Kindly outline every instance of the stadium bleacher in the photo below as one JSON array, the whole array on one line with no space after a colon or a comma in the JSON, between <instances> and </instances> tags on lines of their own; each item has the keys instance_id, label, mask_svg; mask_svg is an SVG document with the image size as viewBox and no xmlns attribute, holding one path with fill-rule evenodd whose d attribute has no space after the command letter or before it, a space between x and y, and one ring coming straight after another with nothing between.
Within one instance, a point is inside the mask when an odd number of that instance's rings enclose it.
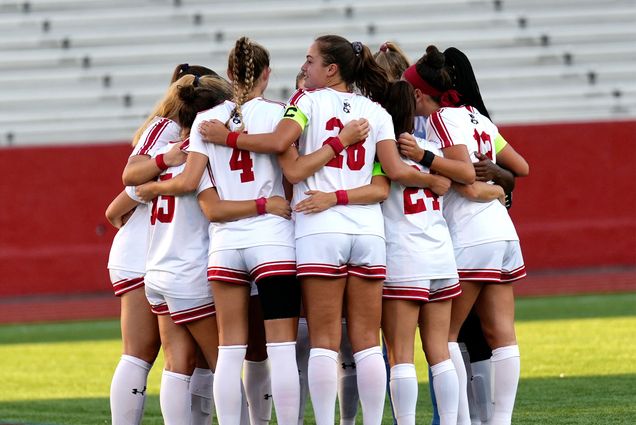
<instances>
[{"instance_id":1,"label":"stadium bleacher","mask_svg":"<svg viewBox=\"0 0 636 425\"><path fill-rule=\"evenodd\" d=\"M273 73L268 91L269 98L284 100L292 91L295 76L315 35L336 33L368 44L374 50L387 39L398 42L415 61L429 43L444 48L453 45L465 51L472 61L487 104L496 123L524 123L602 120L636 118L636 0L613 0L601 2L594 0L398 0L388 3L384 0L314 1L291 3L277 0L236 2L200 0L0 0L0 147L81 142L107 142L127 140L166 88L171 71L177 63L203 64L223 73L228 51L237 37L245 34L267 47L271 52Z\"/></svg>"}]
</instances>

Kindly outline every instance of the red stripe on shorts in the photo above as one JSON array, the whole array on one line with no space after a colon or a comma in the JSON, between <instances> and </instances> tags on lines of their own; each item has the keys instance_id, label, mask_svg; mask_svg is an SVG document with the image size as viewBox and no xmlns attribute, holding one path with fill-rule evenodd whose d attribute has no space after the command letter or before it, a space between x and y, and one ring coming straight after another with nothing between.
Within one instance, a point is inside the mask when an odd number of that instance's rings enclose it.
<instances>
[{"instance_id":1,"label":"red stripe on shorts","mask_svg":"<svg viewBox=\"0 0 636 425\"><path fill-rule=\"evenodd\" d=\"M297 265L297 276L315 276L336 278L343 277L347 277L347 266L345 265L337 266L325 264L308 263L304 264Z\"/></svg>"},{"instance_id":2,"label":"red stripe on shorts","mask_svg":"<svg viewBox=\"0 0 636 425\"><path fill-rule=\"evenodd\" d=\"M215 306L213 302L202 306L197 307L186 310L181 311L171 314L171 316L175 324L182 324L194 321L202 318L211 316L216 314Z\"/></svg>"},{"instance_id":3,"label":"red stripe on shorts","mask_svg":"<svg viewBox=\"0 0 636 425\"><path fill-rule=\"evenodd\" d=\"M120 296L137 288L144 286L144 279L143 277L144 276L130 279L123 279L112 284L115 296Z\"/></svg>"},{"instance_id":4,"label":"red stripe on shorts","mask_svg":"<svg viewBox=\"0 0 636 425\"><path fill-rule=\"evenodd\" d=\"M153 305L151 306L151 310L154 314L161 315L168 315L169 311L168 307L166 303L161 303L163 304Z\"/></svg>"},{"instance_id":5,"label":"red stripe on shorts","mask_svg":"<svg viewBox=\"0 0 636 425\"><path fill-rule=\"evenodd\" d=\"M208 281L214 280L215 281L219 281L231 283L248 284L250 283L250 278L249 274L243 271L233 269L217 267L209 267L207 273Z\"/></svg>"},{"instance_id":6,"label":"red stripe on shorts","mask_svg":"<svg viewBox=\"0 0 636 425\"><path fill-rule=\"evenodd\" d=\"M270 262L261 264L252 270L251 274L255 281L257 281L263 278L274 276L291 275L296 275L296 265L295 261L277 261L275 262Z\"/></svg>"},{"instance_id":7,"label":"red stripe on shorts","mask_svg":"<svg viewBox=\"0 0 636 425\"><path fill-rule=\"evenodd\" d=\"M380 265L374 266L348 266L348 274L370 279L386 279L386 266Z\"/></svg>"}]
</instances>

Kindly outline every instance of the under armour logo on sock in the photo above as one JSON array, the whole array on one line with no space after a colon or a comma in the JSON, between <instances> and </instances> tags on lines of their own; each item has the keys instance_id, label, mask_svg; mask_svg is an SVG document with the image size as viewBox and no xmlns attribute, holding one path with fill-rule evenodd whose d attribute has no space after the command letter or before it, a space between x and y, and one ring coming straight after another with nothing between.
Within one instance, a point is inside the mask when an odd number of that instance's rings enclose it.
<instances>
[{"instance_id":1,"label":"under armour logo on sock","mask_svg":"<svg viewBox=\"0 0 636 425\"><path fill-rule=\"evenodd\" d=\"M268 400L273 397L272 396L271 394L265 394L264 397L265 400Z\"/></svg>"},{"instance_id":2,"label":"under armour logo on sock","mask_svg":"<svg viewBox=\"0 0 636 425\"><path fill-rule=\"evenodd\" d=\"M144 395L146 390L146 386L144 386L143 390L139 390L135 388L132 389L132 394L139 394L143 396Z\"/></svg>"},{"instance_id":3,"label":"under armour logo on sock","mask_svg":"<svg viewBox=\"0 0 636 425\"><path fill-rule=\"evenodd\" d=\"M348 363L344 362L342 364L342 368L346 370L348 368L356 369L356 365L355 362Z\"/></svg>"}]
</instances>

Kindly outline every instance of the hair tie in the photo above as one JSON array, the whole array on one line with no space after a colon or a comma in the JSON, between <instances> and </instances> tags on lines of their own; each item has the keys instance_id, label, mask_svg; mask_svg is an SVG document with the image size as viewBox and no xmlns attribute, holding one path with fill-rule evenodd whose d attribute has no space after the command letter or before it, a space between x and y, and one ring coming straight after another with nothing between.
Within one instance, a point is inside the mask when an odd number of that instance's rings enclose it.
<instances>
[{"instance_id":1,"label":"hair tie","mask_svg":"<svg viewBox=\"0 0 636 425\"><path fill-rule=\"evenodd\" d=\"M187 63L185 63L180 65L180 70L183 72L187 72L189 68L189 64Z\"/></svg>"},{"instance_id":2,"label":"hair tie","mask_svg":"<svg viewBox=\"0 0 636 425\"><path fill-rule=\"evenodd\" d=\"M195 87L195 88L199 86L199 79L200 79L199 75L195 75L194 78L193 83L193 87Z\"/></svg>"},{"instance_id":3,"label":"hair tie","mask_svg":"<svg viewBox=\"0 0 636 425\"><path fill-rule=\"evenodd\" d=\"M381 52L386 53L388 50L388 46L387 42L383 42L385 43L381 44L380 49Z\"/></svg>"},{"instance_id":4,"label":"hair tie","mask_svg":"<svg viewBox=\"0 0 636 425\"><path fill-rule=\"evenodd\" d=\"M457 106L460 102L460 95L455 89L450 89L445 92L441 95L440 102L440 107L452 107Z\"/></svg>"},{"instance_id":5,"label":"hair tie","mask_svg":"<svg viewBox=\"0 0 636 425\"><path fill-rule=\"evenodd\" d=\"M351 43L353 50L356 56L359 56L363 49L363 46L361 42L357 41Z\"/></svg>"}]
</instances>

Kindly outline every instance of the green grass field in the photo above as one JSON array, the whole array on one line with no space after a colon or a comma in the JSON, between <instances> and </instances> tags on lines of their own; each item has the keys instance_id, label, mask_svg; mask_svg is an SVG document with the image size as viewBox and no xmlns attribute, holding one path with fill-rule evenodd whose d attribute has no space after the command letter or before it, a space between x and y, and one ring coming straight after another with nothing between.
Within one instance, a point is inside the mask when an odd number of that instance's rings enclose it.
<instances>
[{"instance_id":1,"label":"green grass field","mask_svg":"<svg viewBox=\"0 0 636 425\"><path fill-rule=\"evenodd\" d=\"M574 424L636 424L636 293L625 294L519 299L517 303L517 332L522 355L522 371L513 423L557 425ZM120 354L118 321L96 321L0 326L0 423L57 424L109 424L109 406L108 399L110 379ZM162 424L158 396L161 367L155 367L149 379L147 404L144 424ZM428 424L431 413L424 360L421 352L416 360L421 381L417 424ZM389 410L385 409L385 423L391 423ZM314 423L309 409L306 424Z\"/></svg>"}]
</instances>

